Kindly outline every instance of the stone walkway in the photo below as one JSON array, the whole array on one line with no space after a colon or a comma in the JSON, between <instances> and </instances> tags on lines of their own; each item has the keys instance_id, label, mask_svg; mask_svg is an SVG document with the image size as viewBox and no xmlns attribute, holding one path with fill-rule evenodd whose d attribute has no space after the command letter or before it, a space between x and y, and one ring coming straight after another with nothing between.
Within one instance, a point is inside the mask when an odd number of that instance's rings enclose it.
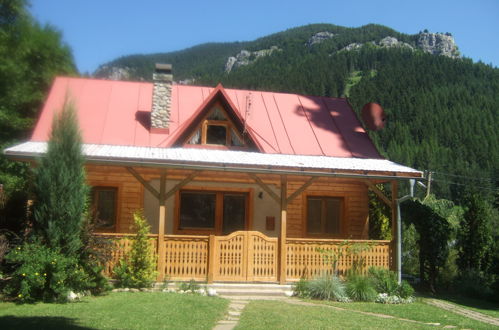
<instances>
[{"instance_id":1,"label":"stone walkway","mask_svg":"<svg viewBox=\"0 0 499 330\"><path fill-rule=\"evenodd\" d=\"M226 316L222 321L221 319L213 329L214 330L232 330L237 324L239 320L242 311L245 307L248 304L249 300L236 299L232 299L228 307L228 312Z\"/></svg>"},{"instance_id":2,"label":"stone walkway","mask_svg":"<svg viewBox=\"0 0 499 330\"><path fill-rule=\"evenodd\" d=\"M459 306L443 301L435 299L425 299L424 301L428 304L462 315L466 317L480 321L486 323L497 326L499 326L499 319L491 316L487 315L468 309Z\"/></svg>"}]
</instances>

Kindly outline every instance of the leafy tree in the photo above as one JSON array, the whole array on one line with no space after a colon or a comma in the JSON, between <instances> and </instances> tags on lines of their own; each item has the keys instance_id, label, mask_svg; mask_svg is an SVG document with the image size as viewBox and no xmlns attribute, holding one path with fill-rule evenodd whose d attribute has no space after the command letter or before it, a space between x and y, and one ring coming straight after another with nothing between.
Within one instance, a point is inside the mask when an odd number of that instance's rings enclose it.
<instances>
[{"instance_id":1,"label":"leafy tree","mask_svg":"<svg viewBox=\"0 0 499 330\"><path fill-rule=\"evenodd\" d=\"M418 201L411 200L404 202L401 206L401 210L403 214L403 219L408 223L414 225L419 235L418 243L419 247L419 255L420 277L423 283L427 284L429 289L434 293L436 290L436 284L440 269L444 266L448 256L449 251L448 246L449 234L449 224L447 220L437 214L429 207Z\"/></svg>"},{"instance_id":2,"label":"leafy tree","mask_svg":"<svg viewBox=\"0 0 499 330\"><path fill-rule=\"evenodd\" d=\"M38 112L46 95L49 86L56 75L61 74L74 74L76 71L71 52L68 46L63 43L61 35L53 26L40 26L31 16L28 11L29 2L25 0L0 0L0 147L0 151L16 142L27 137L37 117ZM28 164L8 161L0 152L0 183L4 185L5 193L7 197L6 206L7 210L0 209L0 227L14 227L20 222L16 215L23 212L25 196L28 189L28 181L29 169ZM13 194L17 195L11 200Z\"/></svg>"},{"instance_id":3,"label":"leafy tree","mask_svg":"<svg viewBox=\"0 0 499 330\"><path fill-rule=\"evenodd\" d=\"M36 197L33 213L34 218L32 235L38 238L46 245L52 248L59 248L67 255L72 256L76 254L82 246L81 238L88 195L88 188L85 181L84 160L81 149L82 148L81 139L74 106L67 100L64 107L54 118L46 154L42 159L39 166L36 170L34 182L34 193Z\"/></svg>"},{"instance_id":4,"label":"leafy tree","mask_svg":"<svg viewBox=\"0 0 499 330\"><path fill-rule=\"evenodd\" d=\"M477 194L473 193L468 196L467 203L467 209L462 219L460 229L458 235L457 245L459 253L457 263L461 272L469 271L473 269L479 271L487 271L491 265L492 258L493 242L492 232L491 228L493 213L492 207L484 198Z\"/></svg>"}]
</instances>

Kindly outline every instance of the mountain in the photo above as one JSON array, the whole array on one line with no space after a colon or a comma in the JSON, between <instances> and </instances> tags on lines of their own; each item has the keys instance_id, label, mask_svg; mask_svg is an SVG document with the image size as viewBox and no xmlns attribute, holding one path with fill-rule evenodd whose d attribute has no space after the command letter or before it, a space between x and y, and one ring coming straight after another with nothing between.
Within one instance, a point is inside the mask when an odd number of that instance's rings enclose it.
<instances>
[{"instance_id":1,"label":"mountain","mask_svg":"<svg viewBox=\"0 0 499 330\"><path fill-rule=\"evenodd\" d=\"M377 102L383 106L389 120L384 130L369 134L384 155L393 160L420 169L434 172L433 189L443 197L458 199L464 189L472 189L487 193L497 192L499 185L499 110L499 69L461 57L452 35L448 33L431 33L426 30L413 35L403 34L387 27L372 24L356 28L349 28L327 24L315 24L291 29L248 42L210 43L171 53L125 56L103 65L95 73L95 77L136 80L150 80L155 62L172 63L176 82L212 86L220 82L226 87L256 89L338 97L348 97L356 112L367 102Z\"/></svg>"}]
</instances>

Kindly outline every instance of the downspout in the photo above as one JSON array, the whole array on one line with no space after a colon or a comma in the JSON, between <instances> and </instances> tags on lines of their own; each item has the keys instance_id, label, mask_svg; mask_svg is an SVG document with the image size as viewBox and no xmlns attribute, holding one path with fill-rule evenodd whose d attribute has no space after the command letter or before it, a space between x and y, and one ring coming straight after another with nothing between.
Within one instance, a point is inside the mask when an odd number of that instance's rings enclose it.
<instances>
[{"instance_id":1,"label":"downspout","mask_svg":"<svg viewBox=\"0 0 499 330\"><path fill-rule=\"evenodd\" d=\"M402 269L401 271L402 265L402 238L401 229L402 225L400 208L400 204L405 201L414 197L414 188L415 180L410 178L410 194L402 197L396 200L397 210L397 244L396 249L397 263L397 279L399 284L401 283Z\"/></svg>"}]
</instances>

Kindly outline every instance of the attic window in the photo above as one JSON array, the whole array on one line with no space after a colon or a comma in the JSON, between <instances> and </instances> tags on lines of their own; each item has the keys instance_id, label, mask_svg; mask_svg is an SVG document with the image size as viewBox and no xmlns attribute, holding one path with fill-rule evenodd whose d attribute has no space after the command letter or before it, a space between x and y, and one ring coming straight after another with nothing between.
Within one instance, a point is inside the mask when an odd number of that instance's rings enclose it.
<instances>
[{"instance_id":1,"label":"attic window","mask_svg":"<svg viewBox=\"0 0 499 330\"><path fill-rule=\"evenodd\" d=\"M228 119L227 114L218 104L210 111L201 124L187 140L185 143L195 145L217 145L231 147L246 147L241 136L236 128L230 120Z\"/></svg>"},{"instance_id":2,"label":"attic window","mask_svg":"<svg viewBox=\"0 0 499 330\"><path fill-rule=\"evenodd\" d=\"M227 127L223 125L214 125L208 124L206 128L206 143L209 144L226 145L227 143Z\"/></svg>"}]
</instances>

